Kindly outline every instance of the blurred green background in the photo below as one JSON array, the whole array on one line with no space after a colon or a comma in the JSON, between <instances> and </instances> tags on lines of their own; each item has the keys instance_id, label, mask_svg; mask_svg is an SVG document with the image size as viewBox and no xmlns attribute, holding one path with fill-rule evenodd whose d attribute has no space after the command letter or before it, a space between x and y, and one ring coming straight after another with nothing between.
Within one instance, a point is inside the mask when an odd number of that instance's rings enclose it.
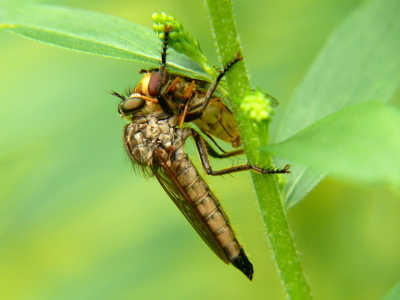
<instances>
[{"instance_id":1,"label":"blurred green background","mask_svg":"<svg viewBox=\"0 0 400 300\"><path fill-rule=\"evenodd\" d=\"M0 30L0 130L0 235L0 299L286 299L263 227L249 174L207 179L230 215L231 220L255 267L255 279L251 283L234 267L224 265L205 245L154 179L146 180L135 174L124 155L121 138L123 123L117 113L118 99L106 93L112 90L122 91L140 81L139 71L147 65L73 52L39 43ZM379 299L400 277L400 203L398 195L382 187L360 186L335 181L328 177L298 205L289 210L288 218L315 299ZM291 94L330 33L361 2L357 0L251 1L237 0L234 7L252 83L278 98L281 104L276 112L276 118L280 117ZM128 1L118 0L72 1L61 2L66 5L109 13L151 27L151 13L165 11L175 15L200 42L205 53L215 65L219 67L204 3L200 1L166 0ZM393 102L400 103L399 92Z\"/></svg>"}]
</instances>

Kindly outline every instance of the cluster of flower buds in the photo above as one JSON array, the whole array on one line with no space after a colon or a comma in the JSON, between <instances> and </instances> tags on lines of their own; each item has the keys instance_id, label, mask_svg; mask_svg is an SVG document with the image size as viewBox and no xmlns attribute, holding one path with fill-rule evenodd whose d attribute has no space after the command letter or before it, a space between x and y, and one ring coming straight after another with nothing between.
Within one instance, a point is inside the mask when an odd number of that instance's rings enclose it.
<instances>
[{"instance_id":1,"label":"cluster of flower buds","mask_svg":"<svg viewBox=\"0 0 400 300\"><path fill-rule=\"evenodd\" d=\"M154 20L153 28L156 33L161 40L164 41L164 37L165 28L168 28L169 32L168 37L168 46L172 48L176 51L180 53L184 54L200 65L213 79L217 76L216 69L212 66L204 54L197 40L193 38L191 34L187 31L185 29L182 24L173 17L173 16L166 13L154 13L152 16L153 22Z\"/></svg>"}]
</instances>

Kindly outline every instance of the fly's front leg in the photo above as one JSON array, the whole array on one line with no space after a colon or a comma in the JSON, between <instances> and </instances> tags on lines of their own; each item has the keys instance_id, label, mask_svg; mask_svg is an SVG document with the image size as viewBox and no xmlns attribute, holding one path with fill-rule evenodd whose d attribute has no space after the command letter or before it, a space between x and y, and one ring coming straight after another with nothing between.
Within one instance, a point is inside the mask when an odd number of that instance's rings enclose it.
<instances>
[{"instance_id":1,"label":"fly's front leg","mask_svg":"<svg viewBox=\"0 0 400 300\"><path fill-rule=\"evenodd\" d=\"M250 170L254 171L261 174L275 174L290 173L289 169L291 165L286 165L283 169L273 168L261 168L255 165L245 164L216 171L212 170L208 155L220 158L228 157L233 155L242 154L243 150L241 149L230 152L223 153L222 155L218 155L204 140L195 130L192 130L192 136L194 137L195 141L200 157L203 167L207 174L215 176L218 175L223 175L235 172ZM236 151L241 153L235 153ZM207 152L210 151L210 153Z\"/></svg>"},{"instance_id":2,"label":"fly's front leg","mask_svg":"<svg viewBox=\"0 0 400 300\"><path fill-rule=\"evenodd\" d=\"M156 97L161 107L167 115L172 115L173 111L171 107L167 101L164 97L161 92L163 85L163 81L166 75L166 59L168 46L168 42L169 34L172 30L172 26L164 25L164 37L161 55L161 63L159 68L157 86L156 93Z\"/></svg>"},{"instance_id":3,"label":"fly's front leg","mask_svg":"<svg viewBox=\"0 0 400 300\"><path fill-rule=\"evenodd\" d=\"M215 80L211 85L206 94L205 99L201 107L200 111L191 114L186 116L185 121L189 122L198 118L201 117L207 107L208 104L217 88L220 81L232 66L243 59L243 57L241 57L239 51L235 56L234 60L227 64L224 68L219 74Z\"/></svg>"}]
</instances>

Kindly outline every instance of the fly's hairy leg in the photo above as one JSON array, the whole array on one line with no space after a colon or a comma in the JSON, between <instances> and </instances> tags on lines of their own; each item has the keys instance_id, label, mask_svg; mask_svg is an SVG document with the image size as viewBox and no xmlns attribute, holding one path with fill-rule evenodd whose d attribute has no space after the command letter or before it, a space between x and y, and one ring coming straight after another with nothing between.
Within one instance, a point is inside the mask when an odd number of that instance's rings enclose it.
<instances>
[{"instance_id":1,"label":"fly's hairy leg","mask_svg":"<svg viewBox=\"0 0 400 300\"><path fill-rule=\"evenodd\" d=\"M207 133L203 131L201 132L208 137L212 142L222 153L223 154L218 153L207 141L203 139L204 146L206 147L208 155L209 155L215 158L223 158L244 154L244 149L238 149L231 151L226 151L220 147L216 141L212 138L212 136ZM196 134L198 134L197 131Z\"/></svg>"},{"instance_id":2,"label":"fly's hairy leg","mask_svg":"<svg viewBox=\"0 0 400 300\"><path fill-rule=\"evenodd\" d=\"M239 53L237 53L234 59L229 63L224 68L219 74L215 80L211 85L207 92L203 103L199 112L196 112L186 116L185 121L189 122L200 117L204 112L207 107L208 104L216 90L220 81L229 70L235 64L243 59L243 57L241 57Z\"/></svg>"},{"instance_id":3,"label":"fly's hairy leg","mask_svg":"<svg viewBox=\"0 0 400 300\"><path fill-rule=\"evenodd\" d=\"M255 165L245 164L220 170L213 171L209 160L209 155L219 158L223 158L243 153L242 149L232 151L221 154L216 153L216 151L212 149L210 145L206 143L204 139L193 129L191 133L194 138L199 154L203 167L207 174L215 176L228 174L241 171L252 170L258 173L263 174L275 174L290 173L289 169L291 165L286 165L283 169L273 168L261 168Z\"/></svg>"},{"instance_id":4,"label":"fly's hairy leg","mask_svg":"<svg viewBox=\"0 0 400 300\"><path fill-rule=\"evenodd\" d=\"M167 115L172 115L173 113L172 109L168 102L164 97L161 92L162 88L162 82L166 73L166 59L167 55L168 43L169 34L172 30L172 26L165 25L164 28L164 38L162 47L161 58L161 63L159 69L157 88L156 93L156 97L161 107Z\"/></svg>"},{"instance_id":5,"label":"fly's hairy leg","mask_svg":"<svg viewBox=\"0 0 400 300\"><path fill-rule=\"evenodd\" d=\"M202 130L203 134L205 134L214 144L222 153L226 153L228 151L223 150L217 143L211 135L206 132ZM211 146L209 147L213 150L214 150Z\"/></svg>"}]
</instances>

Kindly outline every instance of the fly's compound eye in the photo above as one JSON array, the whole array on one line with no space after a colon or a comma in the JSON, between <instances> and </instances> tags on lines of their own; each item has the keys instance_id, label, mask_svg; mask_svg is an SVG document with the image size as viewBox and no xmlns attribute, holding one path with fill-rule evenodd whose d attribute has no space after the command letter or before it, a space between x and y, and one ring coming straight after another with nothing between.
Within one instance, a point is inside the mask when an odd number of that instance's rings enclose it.
<instances>
[{"instance_id":1,"label":"fly's compound eye","mask_svg":"<svg viewBox=\"0 0 400 300\"><path fill-rule=\"evenodd\" d=\"M141 109L145 104L145 100L139 97L131 97L133 98L128 98L121 102L119 106L119 113L122 114L129 114Z\"/></svg>"},{"instance_id":2,"label":"fly's compound eye","mask_svg":"<svg viewBox=\"0 0 400 300\"><path fill-rule=\"evenodd\" d=\"M157 96L157 87L159 79L159 71L154 71L151 75L149 82L148 88L148 92L150 96L155 97ZM169 77L168 72L167 74L166 69L163 73L163 77L161 83L161 87L162 87L166 84L167 84Z\"/></svg>"}]
</instances>

